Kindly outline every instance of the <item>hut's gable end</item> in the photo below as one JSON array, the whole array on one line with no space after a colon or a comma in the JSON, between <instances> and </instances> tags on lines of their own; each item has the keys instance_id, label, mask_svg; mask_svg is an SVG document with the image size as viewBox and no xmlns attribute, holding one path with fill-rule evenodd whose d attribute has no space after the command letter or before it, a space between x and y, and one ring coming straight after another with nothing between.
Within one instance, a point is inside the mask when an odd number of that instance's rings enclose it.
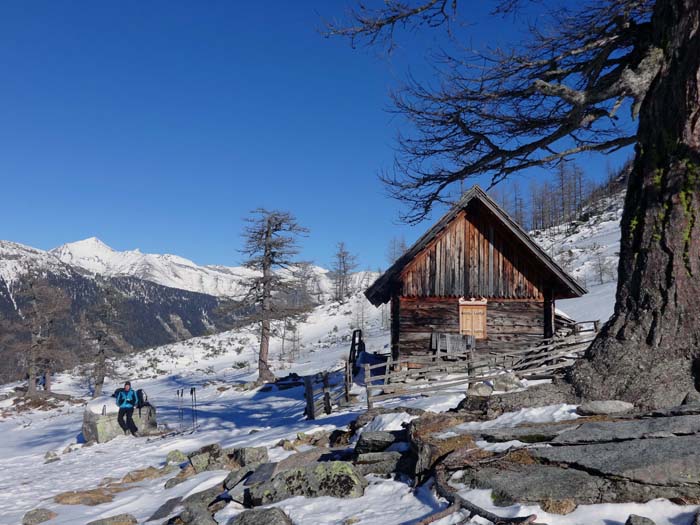
<instances>
[{"instance_id":1,"label":"hut's gable end","mask_svg":"<svg viewBox=\"0 0 700 525\"><path fill-rule=\"evenodd\" d=\"M513 299L543 299L542 271L537 269L536 261L524 250L515 248L519 245L510 231L492 214L477 202L472 202L469 206L454 217L403 269L399 278L402 285L402 295L409 297L479 297Z\"/></svg>"}]
</instances>

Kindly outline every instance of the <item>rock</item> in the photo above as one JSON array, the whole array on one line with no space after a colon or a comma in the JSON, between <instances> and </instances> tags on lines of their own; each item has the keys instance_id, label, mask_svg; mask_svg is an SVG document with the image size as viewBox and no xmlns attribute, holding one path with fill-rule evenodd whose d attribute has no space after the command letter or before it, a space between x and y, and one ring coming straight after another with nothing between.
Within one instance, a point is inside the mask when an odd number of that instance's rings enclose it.
<instances>
[{"instance_id":1,"label":"rock","mask_svg":"<svg viewBox=\"0 0 700 525\"><path fill-rule=\"evenodd\" d=\"M178 517L181 522L187 525L217 525L217 522L213 518L210 512L203 508L195 507L197 508L186 508Z\"/></svg>"},{"instance_id":2,"label":"rock","mask_svg":"<svg viewBox=\"0 0 700 525\"><path fill-rule=\"evenodd\" d=\"M354 421L350 425L350 430L354 435L358 429L363 427L372 421L378 415L398 413L406 413L413 416L419 416L425 413L425 411L421 409L406 407L401 407L389 408L379 407L368 410L363 413Z\"/></svg>"},{"instance_id":3,"label":"rock","mask_svg":"<svg viewBox=\"0 0 700 525\"><path fill-rule=\"evenodd\" d=\"M390 432L380 431L364 431L360 436L355 447L355 452L358 454L362 454L372 452L379 452L383 451L396 442L396 436Z\"/></svg>"},{"instance_id":4,"label":"rock","mask_svg":"<svg viewBox=\"0 0 700 525\"><path fill-rule=\"evenodd\" d=\"M459 448L474 448L478 454L482 450L476 447L473 437L467 434L444 434L448 429L465 422L467 418L441 413L426 413L409 423L408 434L412 449L416 452L417 459L415 469L415 473L418 477L430 471L438 459Z\"/></svg>"},{"instance_id":5,"label":"rock","mask_svg":"<svg viewBox=\"0 0 700 525\"><path fill-rule=\"evenodd\" d=\"M138 522L136 518L130 514L125 513L105 518L92 521L86 524L89 525L137 525Z\"/></svg>"},{"instance_id":6,"label":"rock","mask_svg":"<svg viewBox=\"0 0 700 525\"><path fill-rule=\"evenodd\" d=\"M116 437L124 434L118 423L116 413L108 413L105 415L97 414L88 408L84 412L82 430L83 437L87 441L94 441L98 443L104 443ZM139 430L139 435L149 435L157 433L156 410L154 406L141 408L141 413L139 416L139 409L135 410L133 416L134 422ZM113 398L108 398L104 403L114 403Z\"/></svg>"},{"instance_id":7,"label":"rock","mask_svg":"<svg viewBox=\"0 0 700 525\"><path fill-rule=\"evenodd\" d=\"M122 483L133 483L146 480L156 479L172 472L178 468L176 465L167 465L164 467L159 469L151 466L143 469L138 469L130 472L122 478Z\"/></svg>"},{"instance_id":8,"label":"rock","mask_svg":"<svg viewBox=\"0 0 700 525\"><path fill-rule=\"evenodd\" d=\"M674 417L638 419L619 421L585 422L558 434L551 442L562 445L571 444L597 443L649 438L670 437L678 435L688 435L700 433L700 416L691 415Z\"/></svg>"},{"instance_id":9,"label":"rock","mask_svg":"<svg viewBox=\"0 0 700 525\"><path fill-rule=\"evenodd\" d=\"M267 463L269 460L267 447L245 447L243 448L239 448L227 449L223 452L240 466L246 466Z\"/></svg>"},{"instance_id":10,"label":"rock","mask_svg":"<svg viewBox=\"0 0 700 525\"><path fill-rule=\"evenodd\" d=\"M493 394L489 396L466 396L452 412L464 413L472 419L476 418L485 419L493 419L507 412L511 412L526 408L540 407L555 404L575 404L580 401L570 384L555 379L552 383L537 385L530 387L523 391L503 394Z\"/></svg>"},{"instance_id":11,"label":"rock","mask_svg":"<svg viewBox=\"0 0 700 525\"><path fill-rule=\"evenodd\" d=\"M479 382L469 386L467 393L468 396L482 396L486 397L491 395L494 390L493 387L483 382Z\"/></svg>"},{"instance_id":12,"label":"rock","mask_svg":"<svg viewBox=\"0 0 700 525\"><path fill-rule=\"evenodd\" d=\"M409 475L413 474L415 467L415 457L411 454L403 454L400 452L373 452L358 455L355 461L355 467L360 474L366 475L371 473L384 476L388 476L395 473L403 473Z\"/></svg>"},{"instance_id":13,"label":"rock","mask_svg":"<svg viewBox=\"0 0 700 525\"><path fill-rule=\"evenodd\" d=\"M631 411L634 409L634 405L625 401L615 400L607 400L603 401L588 401L581 404L577 409L577 413L583 416L606 415L612 415L623 414Z\"/></svg>"},{"instance_id":14,"label":"rock","mask_svg":"<svg viewBox=\"0 0 700 525\"><path fill-rule=\"evenodd\" d=\"M53 519L58 516L56 513L50 510L42 508L37 508L27 512L22 519L22 525L37 525Z\"/></svg>"},{"instance_id":15,"label":"rock","mask_svg":"<svg viewBox=\"0 0 700 525\"><path fill-rule=\"evenodd\" d=\"M343 447L349 445L352 434L351 432L346 430L336 429L330 433L329 438L329 445L332 447Z\"/></svg>"},{"instance_id":16,"label":"rock","mask_svg":"<svg viewBox=\"0 0 700 525\"><path fill-rule=\"evenodd\" d=\"M245 511L228 521L226 525L293 525L293 523L285 513L280 508L267 508L265 509L254 509Z\"/></svg>"},{"instance_id":17,"label":"rock","mask_svg":"<svg viewBox=\"0 0 700 525\"><path fill-rule=\"evenodd\" d=\"M181 497L176 497L169 499L154 512L146 521L148 522L157 520L165 518L174 512L174 511L179 505L182 499Z\"/></svg>"},{"instance_id":18,"label":"rock","mask_svg":"<svg viewBox=\"0 0 700 525\"><path fill-rule=\"evenodd\" d=\"M700 404L700 393L696 390L692 390L687 393L682 402L681 405L696 405Z\"/></svg>"},{"instance_id":19,"label":"rock","mask_svg":"<svg viewBox=\"0 0 700 525\"><path fill-rule=\"evenodd\" d=\"M52 451L47 451L44 457L45 458L45 462L44 463L46 464L58 461L60 460L60 458L56 452Z\"/></svg>"},{"instance_id":20,"label":"rock","mask_svg":"<svg viewBox=\"0 0 700 525\"><path fill-rule=\"evenodd\" d=\"M246 495L247 503L251 506L265 505L286 499L294 496L315 497L327 496L342 498L362 497L367 483L363 476L358 473L352 464L339 461L326 462L308 465L304 467L283 471L275 476L269 481L250 487Z\"/></svg>"},{"instance_id":21,"label":"rock","mask_svg":"<svg viewBox=\"0 0 700 525\"><path fill-rule=\"evenodd\" d=\"M181 464L188 461L187 455L181 451L176 449L169 452L166 456L166 463L171 464Z\"/></svg>"},{"instance_id":22,"label":"rock","mask_svg":"<svg viewBox=\"0 0 700 525\"><path fill-rule=\"evenodd\" d=\"M253 473L245 482L246 485L252 485L266 482L271 480L277 472L278 463L267 463L259 466Z\"/></svg>"},{"instance_id":23,"label":"rock","mask_svg":"<svg viewBox=\"0 0 700 525\"><path fill-rule=\"evenodd\" d=\"M101 487L100 488L82 491L71 491L57 494L53 499L57 503L67 505L80 505L95 506L104 503L111 502L114 498L114 490Z\"/></svg>"},{"instance_id":24,"label":"rock","mask_svg":"<svg viewBox=\"0 0 700 525\"><path fill-rule=\"evenodd\" d=\"M531 454L535 457L551 463L566 464L578 469L597 472L607 476L629 480L648 485L666 486L695 485L695 491L700 491L700 436L693 435L666 439L646 439L596 444L551 447L532 449Z\"/></svg>"},{"instance_id":25,"label":"rock","mask_svg":"<svg viewBox=\"0 0 700 525\"><path fill-rule=\"evenodd\" d=\"M240 483L245 477L254 472L253 467L244 467L239 469L231 471L224 480L223 485L225 489L230 491Z\"/></svg>"},{"instance_id":26,"label":"rock","mask_svg":"<svg viewBox=\"0 0 700 525\"><path fill-rule=\"evenodd\" d=\"M170 479L165 483L164 488L167 489L171 488L183 482L187 479L195 475L196 473L193 466L188 462L185 467L181 469L179 473L174 477Z\"/></svg>"},{"instance_id":27,"label":"rock","mask_svg":"<svg viewBox=\"0 0 700 525\"><path fill-rule=\"evenodd\" d=\"M574 511L577 507L576 502L572 499L554 500L548 499L539 504L543 511L548 513L561 515L565 515L569 514Z\"/></svg>"},{"instance_id":28,"label":"rock","mask_svg":"<svg viewBox=\"0 0 700 525\"><path fill-rule=\"evenodd\" d=\"M564 432L575 430L581 426L577 424L573 425L551 424L530 424L521 426L509 428L496 428L483 430L478 433L482 439L491 442L504 442L516 440L526 443L539 443L552 441Z\"/></svg>"},{"instance_id":29,"label":"rock","mask_svg":"<svg viewBox=\"0 0 700 525\"><path fill-rule=\"evenodd\" d=\"M228 458L218 443L214 443L202 447L192 453L188 454L188 458L192 466L197 474L209 470L220 470L225 469L229 464Z\"/></svg>"},{"instance_id":30,"label":"rock","mask_svg":"<svg viewBox=\"0 0 700 525\"><path fill-rule=\"evenodd\" d=\"M624 525L656 525L654 521L648 518L632 514L630 515Z\"/></svg>"},{"instance_id":31,"label":"rock","mask_svg":"<svg viewBox=\"0 0 700 525\"><path fill-rule=\"evenodd\" d=\"M549 465L514 463L503 467L496 465L474 469L466 469L460 482L472 488L492 489L492 499L496 505L505 506L521 503L559 502L569 500L580 503L596 503L605 484L604 481L587 473L573 469L564 469Z\"/></svg>"},{"instance_id":32,"label":"rock","mask_svg":"<svg viewBox=\"0 0 700 525\"><path fill-rule=\"evenodd\" d=\"M493 385L493 389L497 391L508 392L524 389L525 385L519 380L515 374L511 373L507 373L505 374L501 374L495 377L492 381Z\"/></svg>"}]
</instances>

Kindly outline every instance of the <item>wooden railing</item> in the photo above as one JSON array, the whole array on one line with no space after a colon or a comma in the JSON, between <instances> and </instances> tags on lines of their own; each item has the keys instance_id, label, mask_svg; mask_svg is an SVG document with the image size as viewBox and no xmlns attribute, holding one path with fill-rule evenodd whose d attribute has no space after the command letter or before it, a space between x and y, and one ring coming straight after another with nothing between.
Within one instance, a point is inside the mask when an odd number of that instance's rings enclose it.
<instances>
[{"instance_id":1,"label":"wooden railing","mask_svg":"<svg viewBox=\"0 0 700 525\"><path fill-rule=\"evenodd\" d=\"M394 360L389 357L388 362L373 365L365 364L364 369L368 408L372 408L375 402L406 395L417 395L432 394L458 387L467 388L469 384L496 379L500 375L507 372L513 373L520 378L533 378L545 376L569 367L585 352L598 329L597 322L584 323L567 336L549 339L534 347L503 353L477 354L473 350L449 355L450 360L443 360L438 355L409 356ZM590 323L594 325L588 329L583 326Z\"/></svg>"},{"instance_id":2,"label":"wooden railing","mask_svg":"<svg viewBox=\"0 0 700 525\"><path fill-rule=\"evenodd\" d=\"M350 391L353 383L352 364L347 360L344 366L334 370L326 371L310 376L304 376L305 397L306 403L305 414L308 420L314 420L320 414L331 414L335 407L346 406L350 401Z\"/></svg>"}]
</instances>

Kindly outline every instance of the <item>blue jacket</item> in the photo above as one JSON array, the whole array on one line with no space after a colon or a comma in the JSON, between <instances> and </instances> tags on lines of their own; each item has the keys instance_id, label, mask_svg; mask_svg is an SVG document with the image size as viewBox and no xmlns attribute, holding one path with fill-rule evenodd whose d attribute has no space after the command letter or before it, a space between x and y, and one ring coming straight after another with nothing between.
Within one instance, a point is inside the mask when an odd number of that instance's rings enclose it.
<instances>
[{"instance_id":1,"label":"blue jacket","mask_svg":"<svg viewBox=\"0 0 700 525\"><path fill-rule=\"evenodd\" d=\"M119 392L116 398L116 404L121 408L135 408L138 403L138 398L135 390L131 388L128 392L123 390Z\"/></svg>"}]
</instances>

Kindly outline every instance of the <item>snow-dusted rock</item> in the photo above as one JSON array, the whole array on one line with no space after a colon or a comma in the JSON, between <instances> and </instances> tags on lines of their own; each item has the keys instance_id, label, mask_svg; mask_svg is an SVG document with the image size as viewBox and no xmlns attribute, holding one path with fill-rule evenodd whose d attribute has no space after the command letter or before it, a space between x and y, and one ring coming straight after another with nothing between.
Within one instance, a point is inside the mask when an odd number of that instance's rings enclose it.
<instances>
[{"instance_id":1,"label":"snow-dusted rock","mask_svg":"<svg viewBox=\"0 0 700 525\"><path fill-rule=\"evenodd\" d=\"M390 432L384 431L366 431L361 434L355 448L355 453L360 454L375 452L380 452L385 450L397 441L396 435Z\"/></svg>"},{"instance_id":2,"label":"snow-dusted rock","mask_svg":"<svg viewBox=\"0 0 700 525\"><path fill-rule=\"evenodd\" d=\"M612 415L626 413L634 409L634 405L625 401L615 400L605 400L603 401L590 401L582 403L577 409L577 413L584 416L601 415Z\"/></svg>"},{"instance_id":3,"label":"snow-dusted rock","mask_svg":"<svg viewBox=\"0 0 700 525\"><path fill-rule=\"evenodd\" d=\"M86 524L88 525L136 525L138 522L134 516L130 514L123 513L118 515L113 516L92 521Z\"/></svg>"},{"instance_id":4,"label":"snow-dusted rock","mask_svg":"<svg viewBox=\"0 0 700 525\"><path fill-rule=\"evenodd\" d=\"M632 514L630 515L624 525L655 525L654 521L648 518Z\"/></svg>"},{"instance_id":5,"label":"snow-dusted rock","mask_svg":"<svg viewBox=\"0 0 700 525\"><path fill-rule=\"evenodd\" d=\"M472 396L490 396L494 390L493 387L483 382L479 382L469 386L467 391L467 395Z\"/></svg>"},{"instance_id":6,"label":"snow-dusted rock","mask_svg":"<svg viewBox=\"0 0 700 525\"><path fill-rule=\"evenodd\" d=\"M293 523L285 513L280 508L268 508L266 509L253 509L245 511L229 520L226 525L292 525Z\"/></svg>"},{"instance_id":7,"label":"snow-dusted rock","mask_svg":"<svg viewBox=\"0 0 700 525\"><path fill-rule=\"evenodd\" d=\"M117 411L110 411L103 415L100 413L96 413L88 406L84 412L82 430L85 441L94 441L98 443L103 443L123 434L122 430L118 423L117 416ZM156 408L153 406L148 406L141 409L135 409L133 415L133 419L139 431L139 435L147 435L157 433Z\"/></svg>"},{"instance_id":8,"label":"snow-dusted rock","mask_svg":"<svg viewBox=\"0 0 700 525\"><path fill-rule=\"evenodd\" d=\"M515 374L511 373L502 374L493 379L493 389L497 391L509 392L517 390L523 389L525 385L519 380Z\"/></svg>"},{"instance_id":9,"label":"snow-dusted rock","mask_svg":"<svg viewBox=\"0 0 700 525\"><path fill-rule=\"evenodd\" d=\"M22 520L22 525L38 525L45 522L51 520L57 516L57 514L50 510L42 508L38 508L29 511L25 514Z\"/></svg>"}]
</instances>

